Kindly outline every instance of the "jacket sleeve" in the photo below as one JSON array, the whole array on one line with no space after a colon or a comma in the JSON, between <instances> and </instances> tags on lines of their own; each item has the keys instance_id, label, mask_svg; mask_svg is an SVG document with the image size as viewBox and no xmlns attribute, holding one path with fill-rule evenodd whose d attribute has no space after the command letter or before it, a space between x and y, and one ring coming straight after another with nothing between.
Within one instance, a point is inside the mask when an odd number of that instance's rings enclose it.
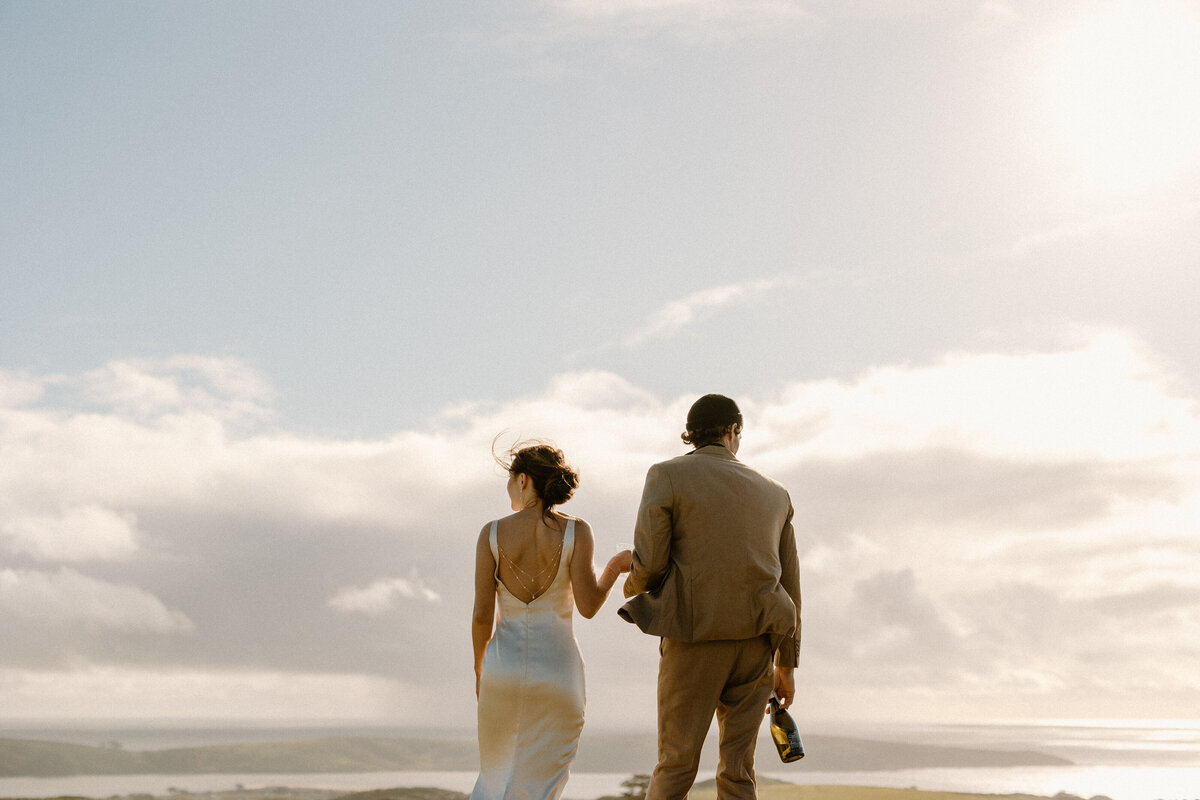
<instances>
[{"instance_id":1,"label":"jacket sleeve","mask_svg":"<svg viewBox=\"0 0 1200 800\"><path fill-rule=\"evenodd\" d=\"M673 527L673 492L670 477L660 465L654 465L648 471L635 525L633 560L629 576L624 585L624 596L629 597L645 592L653 592L659 588L670 567L671 544Z\"/></svg>"},{"instance_id":2,"label":"jacket sleeve","mask_svg":"<svg viewBox=\"0 0 1200 800\"><path fill-rule=\"evenodd\" d=\"M784 637L779 646L777 664L783 667L797 667L798 663L801 635L801 593L799 575L798 553L793 524L794 511L789 498L787 518L781 533L779 554L781 567L781 585L793 601L796 611L795 629L792 635Z\"/></svg>"}]
</instances>

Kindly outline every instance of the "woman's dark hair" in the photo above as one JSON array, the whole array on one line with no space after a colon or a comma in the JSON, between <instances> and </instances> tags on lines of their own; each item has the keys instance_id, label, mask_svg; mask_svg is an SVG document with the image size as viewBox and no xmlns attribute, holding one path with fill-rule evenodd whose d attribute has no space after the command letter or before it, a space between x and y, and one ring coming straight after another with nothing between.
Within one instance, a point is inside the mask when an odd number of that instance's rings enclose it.
<instances>
[{"instance_id":1,"label":"woman's dark hair","mask_svg":"<svg viewBox=\"0 0 1200 800\"><path fill-rule=\"evenodd\" d=\"M552 508L569 500L579 484L579 476L566 462L564 452L545 442L530 441L516 443L509 449L507 460L495 455L497 462L511 475L526 474L532 482L534 490L544 506L545 515L549 515Z\"/></svg>"}]
</instances>

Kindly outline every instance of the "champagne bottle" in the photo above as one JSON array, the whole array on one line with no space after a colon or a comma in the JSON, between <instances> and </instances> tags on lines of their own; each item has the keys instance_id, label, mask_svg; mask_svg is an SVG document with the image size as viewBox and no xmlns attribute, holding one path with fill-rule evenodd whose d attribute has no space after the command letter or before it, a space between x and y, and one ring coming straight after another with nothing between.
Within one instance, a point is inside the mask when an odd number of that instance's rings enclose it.
<instances>
[{"instance_id":1,"label":"champagne bottle","mask_svg":"<svg viewBox=\"0 0 1200 800\"><path fill-rule=\"evenodd\" d=\"M778 699L773 693L770 699L770 731L782 761L788 763L801 759L805 755L797 726L791 715L781 707Z\"/></svg>"}]
</instances>

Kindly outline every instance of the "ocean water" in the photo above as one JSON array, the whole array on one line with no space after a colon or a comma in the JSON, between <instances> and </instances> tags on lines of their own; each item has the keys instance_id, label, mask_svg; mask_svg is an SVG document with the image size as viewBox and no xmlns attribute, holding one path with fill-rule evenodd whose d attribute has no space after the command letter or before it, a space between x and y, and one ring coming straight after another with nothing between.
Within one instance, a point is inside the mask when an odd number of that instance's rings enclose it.
<instances>
[{"instance_id":1,"label":"ocean water","mask_svg":"<svg viewBox=\"0 0 1200 800\"><path fill-rule=\"evenodd\" d=\"M842 727L821 732L866 738L983 748L1037 750L1072 760L1070 766L987 768L934 768L848 772L821 771L819 752L791 765L779 764L769 749L760 747L758 773L792 783L810 785L862 785L993 794L1024 793L1052 797L1062 791L1085 798L1101 795L1117 800L1200 800L1200 721L1117 722L1065 722L1037 725L904 726ZM320 788L350 792L398 786L431 786L469 793L475 779L474 772L378 772L350 773L79 776L56 778L0 778L0 797L48 797L71 795L104 798L139 793L166 795L178 790L201 792L272 786ZM44 739L90 744L118 740L129 750L338 735L388 735L377 730L236 728L195 730L165 729L36 729L0 730L0 736ZM573 773L565 795L570 800L591 800L606 794L619 794L628 773L581 773ZM711 765L704 766L698 779L712 777ZM392 735L412 734L393 730Z\"/></svg>"}]
</instances>

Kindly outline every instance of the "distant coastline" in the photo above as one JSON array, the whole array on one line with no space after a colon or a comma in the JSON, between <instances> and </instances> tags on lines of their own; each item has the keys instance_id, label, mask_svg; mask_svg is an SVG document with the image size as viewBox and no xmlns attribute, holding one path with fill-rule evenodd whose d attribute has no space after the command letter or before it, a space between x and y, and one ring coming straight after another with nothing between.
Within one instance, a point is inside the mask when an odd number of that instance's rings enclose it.
<instances>
[{"instance_id":1,"label":"distant coastline","mask_svg":"<svg viewBox=\"0 0 1200 800\"><path fill-rule=\"evenodd\" d=\"M319 737L315 738L157 749L126 749L117 741L104 746L21 738L0 738L0 777L57 777L79 775L314 773L424 771L472 771L477 764L474 738L411 738ZM818 755L821 770L862 771L933 767L1001 767L1070 765L1070 760L1034 750L1010 750L957 747L833 736L810 735L805 738L809 751ZM583 737L575 769L582 772L646 772L656 745L652 734L621 735L600 734Z\"/></svg>"},{"instance_id":2,"label":"distant coastline","mask_svg":"<svg viewBox=\"0 0 1200 800\"><path fill-rule=\"evenodd\" d=\"M212 721L199 726L178 721L46 721L11 721L0 726L0 760L9 776L0 775L0 798L70 797L187 800L267 800L262 787L281 800L329 800L388 787L428 787L460 795L471 790L477 770L474 730L353 723L292 723ZM1161 725L1059 721L1045 724L989 723L977 724L834 723L810 726L803 736L809 756L797 764L778 764L769 740L760 739L759 777L779 779L811 793L813 787L861 787L848 794L793 794L783 798L761 794L760 800L878 800L880 787L925 789L920 800L1006 796L1108 798L1116 800L1157 800L1195 797L1200 781L1200 724L1170 720ZM646 731L624 733L598 729L585 732L566 800L592 800L622 793L622 781L653 768L654 736ZM54 770L14 768L15 756L32 748L61 759ZM158 762L184 771L147 773L112 772L114 765ZM701 778L712 777L717 755L714 740L702 755ZM40 777L12 777L13 772L75 773ZM413 768L421 764L451 766L451 770ZM286 772L261 772L267 766L287 767ZM336 741L321 754L320 741ZM323 761L296 762L315 754ZM205 770L250 767L224 773ZM706 800L698 783L695 800ZM109 772L93 774L99 762ZM1023 763L1050 761L1060 766ZM405 764L400 770L380 765Z\"/></svg>"}]
</instances>

